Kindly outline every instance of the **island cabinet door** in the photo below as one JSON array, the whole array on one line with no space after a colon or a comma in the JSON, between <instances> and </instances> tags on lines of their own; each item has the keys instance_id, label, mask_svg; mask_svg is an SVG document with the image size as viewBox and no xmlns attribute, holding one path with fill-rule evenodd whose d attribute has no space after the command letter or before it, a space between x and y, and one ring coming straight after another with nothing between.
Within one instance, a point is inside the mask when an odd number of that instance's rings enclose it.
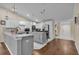
<instances>
[{"instance_id":1,"label":"island cabinet door","mask_svg":"<svg viewBox=\"0 0 79 59\"><path fill-rule=\"evenodd\" d=\"M24 55L32 55L33 47L33 36L29 36L27 37L23 37L21 43L21 54Z\"/></svg>"}]
</instances>

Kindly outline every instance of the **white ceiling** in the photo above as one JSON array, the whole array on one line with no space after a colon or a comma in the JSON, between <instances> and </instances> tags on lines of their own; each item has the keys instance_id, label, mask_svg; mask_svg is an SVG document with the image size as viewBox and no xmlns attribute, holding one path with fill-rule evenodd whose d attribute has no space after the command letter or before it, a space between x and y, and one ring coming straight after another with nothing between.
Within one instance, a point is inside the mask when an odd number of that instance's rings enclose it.
<instances>
[{"instance_id":1,"label":"white ceiling","mask_svg":"<svg viewBox=\"0 0 79 59\"><path fill-rule=\"evenodd\" d=\"M49 19L60 20L58 21L63 20L67 20L71 18L72 18L73 14L73 12L74 4L72 3L62 3L64 4L60 3L17 3L16 5L15 3L16 12L22 15L23 16L30 18L32 20L38 19L40 21L41 20L45 20ZM8 3L3 3L1 4L0 2L0 6L11 10L14 4L10 3L6 4ZM41 12L42 12L44 11L44 12L42 15ZM43 10L44 9L46 10Z\"/></svg>"}]
</instances>

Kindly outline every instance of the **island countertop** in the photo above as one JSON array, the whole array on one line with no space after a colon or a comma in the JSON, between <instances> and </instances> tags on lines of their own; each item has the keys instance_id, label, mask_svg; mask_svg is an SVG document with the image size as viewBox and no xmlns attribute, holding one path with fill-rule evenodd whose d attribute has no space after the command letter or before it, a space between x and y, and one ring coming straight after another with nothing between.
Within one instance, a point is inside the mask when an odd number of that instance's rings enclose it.
<instances>
[{"instance_id":1,"label":"island countertop","mask_svg":"<svg viewBox=\"0 0 79 59\"><path fill-rule=\"evenodd\" d=\"M9 36L13 37L13 38L22 38L22 37L26 37L26 36L33 36L33 34L26 34L24 33L24 34L15 34L15 33L11 33L11 32L4 32L4 34L8 35ZM16 40L16 39L15 39ZM18 40L18 39L17 39Z\"/></svg>"}]
</instances>

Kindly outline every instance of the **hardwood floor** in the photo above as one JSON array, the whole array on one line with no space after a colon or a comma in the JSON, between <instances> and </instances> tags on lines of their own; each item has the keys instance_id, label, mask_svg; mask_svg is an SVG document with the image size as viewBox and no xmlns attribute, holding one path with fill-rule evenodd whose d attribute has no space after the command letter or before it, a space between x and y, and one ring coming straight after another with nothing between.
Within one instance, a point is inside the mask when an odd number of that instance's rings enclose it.
<instances>
[{"instance_id":1,"label":"hardwood floor","mask_svg":"<svg viewBox=\"0 0 79 59\"><path fill-rule=\"evenodd\" d=\"M71 40L67 40L59 39L55 39L53 40L46 45L46 46L39 50L35 50L33 51L33 55L77 55L78 54L77 50L75 46L75 42Z\"/></svg>"},{"instance_id":2,"label":"hardwood floor","mask_svg":"<svg viewBox=\"0 0 79 59\"><path fill-rule=\"evenodd\" d=\"M5 42L0 42L0 55L10 55L10 54L7 48L4 43Z\"/></svg>"},{"instance_id":3,"label":"hardwood floor","mask_svg":"<svg viewBox=\"0 0 79 59\"><path fill-rule=\"evenodd\" d=\"M71 40L67 40L59 39L55 39L51 41L52 42L47 43L47 45L41 49L39 50L35 50L33 51L33 55L77 55L78 54L77 50L75 46L75 42ZM9 51L8 50L3 42L1 42L0 45L0 55L10 55Z\"/></svg>"}]
</instances>

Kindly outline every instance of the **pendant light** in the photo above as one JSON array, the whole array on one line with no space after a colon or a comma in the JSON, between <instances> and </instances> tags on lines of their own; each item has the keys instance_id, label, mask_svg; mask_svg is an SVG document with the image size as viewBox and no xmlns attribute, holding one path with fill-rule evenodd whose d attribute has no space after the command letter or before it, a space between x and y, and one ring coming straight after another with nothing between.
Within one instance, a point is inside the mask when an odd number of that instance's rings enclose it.
<instances>
[{"instance_id":1,"label":"pendant light","mask_svg":"<svg viewBox=\"0 0 79 59\"><path fill-rule=\"evenodd\" d=\"M40 13L40 16L42 20L41 20L42 22L45 18L45 15L46 9L44 7Z\"/></svg>"},{"instance_id":2,"label":"pendant light","mask_svg":"<svg viewBox=\"0 0 79 59\"><path fill-rule=\"evenodd\" d=\"M13 3L12 12L14 12L15 14L16 10L15 3Z\"/></svg>"}]
</instances>

